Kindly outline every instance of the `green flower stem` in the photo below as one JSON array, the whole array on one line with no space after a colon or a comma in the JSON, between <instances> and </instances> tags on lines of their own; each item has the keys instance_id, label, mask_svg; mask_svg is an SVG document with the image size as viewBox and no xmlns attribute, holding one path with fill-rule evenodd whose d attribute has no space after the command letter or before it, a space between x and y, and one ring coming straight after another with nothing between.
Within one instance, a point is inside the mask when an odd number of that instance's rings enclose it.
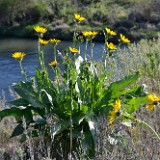
<instances>
[{"instance_id":1,"label":"green flower stem","mask_svg":"<svg viewBox=\"0 0 160 160\"><path fill-rule=\"evenodd\" d=\"M38 51L39 61L41 68L41 69L45 71L45 66L44 57L44 53L41 49L41 47L39 41L38 42Z\"/></svg>"},{"instance_id":2,"label":"green flower stem","mask_svg":"<svg viewBox=\"0 0 160 160\"><path fill-rule=\"evenodd\" d=\"M72 55L74 56L74 64L76 60L76 54Z\"/></svg>"},{"instance_id":3,"label":"green flower stem","mask_svg":"<svg viewBox=\"0 0 160 160\"><path fill-rule=\"evenodd\" d=\"M107 58L109 58L108 53L109 55L108 50L106 54L106 43L107 42L109 38L107 34L106 35L105 31L103 31L105 39L104 47L102 55L102 59L105 55L105 60L104 65L105 71L107 67Z\"/></svg>"},{"instance_id":4,"label":"green flower stem","mask_svg":"<svg viewBox=\"0 0 160 160\"><path fill-rule=\"evenodd\" d=\"M148 127L154 134L158 139L160 142L160 137L156 131L154 130L152 126L151 126L147 123L143 121L139 120L139 123L141 123Z\"/></svg>"},{"instance_id":5,"label":"green flower stem","mask_svg":"<svg viewBox=\"0 0 160 160\"><path fill-rule=\"evenodd\" d=\"M79 49L78 55L80 55L81 51L80 44L78 46L78 51Z\"/></svg>"},{"instance_id":6,"label":"green flower stem","mask_svg":"<svg viewBox=\"0 0 160 160\"><path fill-rule=\"evenodd\" d=\"M44 53L45 52L41 51L42 57L42 62L43 70L45 71L46 70L45 67L45 62L44 57Z\"/></svg>"},{"instance_id":7,"label":"green flower stem","mask_svg":"<svg viewBox=\"0 0 160 160\"><path fill-rule=\"evenodd\" d=\"M21 72L23 75L26 81L28 80L26 74L26 72L22 65L22 60L19 61Z\"/></svg>"},{"instance_id":8,"label":"green flower stem","mask_svg":"<svg viewBox=\"0 0 160 160\"><path fill-rule=\"evenodd\" d=\"M69 81L70 95L71 99L70 110L70 154L71 156L73 142L72 141L72 132L73 122L72 117L73 103L73 97L72 93L73 95L72 90L72 80Z\"/></svg>"},{"instance_id":9,"label":"green flower stem","mask_svg":"<svg viewBox=\"0 0 160 160\"><path fill-rule=\"evenodd\" d=\"M76 38L78 31L78 25L79 24L75 23L75 27L74 31L73 40L74 45L76 46Z\"/></svg>"},{"instance_id":10,"label":"green flower stem","mask_svg":"<svg viewBox=\"0 0 160 160\"><path fill-rule=\"evenodd\" d=\"M84 59L86 62L87 58L86 57L88 45L88 39L86 39L86 42L84 54Z\"/></svg>"},{"instance_id":11,"label":"green flower stem","mask_svg":"<svg viewBox=\"0 0 160 160\"><path fill-rule=\"evenodd\" d=\"M105 56L105 60L104 65L105 71L107 68L107 59L109 62L109 57L107 53Z\"/></svg>"},{"instance_id":12,"label":"green flower stem","mask_svg":"<svg viewBox=\"0 0 160 160\"><path fill-rule=\"evenodd\" d=\"M54 45L54 59L56 62L56 45Z\"/></svg>"},{"instance_id":13,"label":"green flower stem","mask_svg":"<svg viewBox=\"0 0 160 160\"><path fill-rule=\"evenodd\" d=\"M39 40L38 41L38 52L39 62L42 69L42 63L41 56L41 52Z\"/></svg>"},{"instance_id":14,"label":"green flower stem","mask_svg":"<svg viewBox=\"0 0 160 160\"><path fill-rule=\"evenodd\" d=\"M103 60L105 53L106 49L105 51L105 44L102 51L102 55L101 59Z\"/></svg>"},{"instance_id":15,"label":"green flower stem","mask_svg":"<svg viewBox=\"0 0 160 160\"><path fill-rule=\"evenodd\" d=\"M55 79L56 79L58 94L60 91L60 85L58 73L56 66L55 68L52 67L53 70L55 74Z\"/></svg>"},{"instance_id":16,"label":"green flower stem","mask_svg":"<svg viewBox=\"0 0 160 160\"><path fill-rule=\"evenodd\" d=\"M93 53L94 43L92 43L92 38L90 42L91 50L91 60L93 60Z\"/></svg>"},{"instance_id":17,"label":"green flower stem","mask_svg":"<svg viewBox=\"0 0 160 160\"><path fill-rule=\"evenodd\" d=\"M152 126L151 126L147 123L141 120L137 119L134 118L127 115L122 115L125 117L130 119L135 122L142 124L143 124L151 130L158 139L160 142L160 137L156 131L154 130Z\"/></svg>"}]
</instances>

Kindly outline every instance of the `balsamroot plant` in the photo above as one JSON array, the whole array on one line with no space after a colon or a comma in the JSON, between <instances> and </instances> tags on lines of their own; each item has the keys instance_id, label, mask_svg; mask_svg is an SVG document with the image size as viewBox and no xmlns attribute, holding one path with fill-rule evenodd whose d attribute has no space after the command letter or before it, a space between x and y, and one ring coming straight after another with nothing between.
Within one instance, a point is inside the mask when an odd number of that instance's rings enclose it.
<instances>
[{"instance_id":1,"label":"balsamroot plant","mask_svg":"<svg viewBox=\"0 0 160 160\"><path fill-rule=\"evenodd\" d=\"M21 97L10 102L13 106L11 108L0 111L0 118L2 119L7 116L14 116L18 123L11 136L12 137L20 135L22 141L26 141L28 137L38 137L42 134L49 141L50 147L50 158L59 160L66 159L80 159L95 158L97 147L96 149L97 138L99 134L99 129L101 125L98 120L103 116L106 117L108 127L117 123L121 123L125 125L130 126L142 123L150 128L160 141L159 135L155 132L153 128L146 123L133 117L134 113L141 107L147 108L151 110L159 103L160 98L154 94L147 95L143 91L142 87L135 84L141 75L139 71L136 72L119 80L114 81L111 77L114 73L114 66L117 63L115 53L114 51L119 47L108 41L108 38L112 36L116 36L116 33L108 28L104 29L105 37L105 42L103 50L102 59L97 62L93 61L94 51L94 44L92 40L99 32L87 31L82 32L82 37L77 37L79 31L77 26L86 19L78 14L75 14L75 19L76 27L74 35L74 46L67 49L63 56L62 63L57 61L56 54L57 54L56 45L61 41L57 39L43 40L43 34L48 31L45 28L38 26L34 28L38 35L38 49L39 61L41 68L35 70L35 77L31 79L24 74L26 80L13 85L14 91ZM51 66L54 73L54 79L50 78L44 60L43 46L48 44L50 42L53 44L54 48L53 60L48 64ZM91 59L87 59L86 55L87 51L87 46L90 42L91 46ZM80 49L82 44L86 40L84 59ZM120 34L122 41L121 43L128 43L130 42L124 35ZM112 68L112 73L107 71ZM24 125L24 119L25 121L25 128Z\"/></svg>"}]
</instances>

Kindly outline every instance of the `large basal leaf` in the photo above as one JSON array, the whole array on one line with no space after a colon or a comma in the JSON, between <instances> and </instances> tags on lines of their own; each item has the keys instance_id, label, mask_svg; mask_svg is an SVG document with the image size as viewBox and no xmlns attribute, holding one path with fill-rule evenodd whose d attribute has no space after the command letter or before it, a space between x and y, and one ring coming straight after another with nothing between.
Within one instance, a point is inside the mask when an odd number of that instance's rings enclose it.
<instances>
[{"instance_id":1,"label":"large basal leaf","mask_svg":"<svg viewBox=\"0 0 160 160\"><path fill-rule=\"evenodd\" d=\"M9 137L12 138L16 136L20 136L19 135L23 134L24 130L23 126L21 125L23 124L18 124L14 129L11 136Z\"/></svg>"},{"instance_id":2,"label":"large basal leaf","mask_svg":"<svg viewBox=\"0 0 160 160\"><path fill-rule=\"evenodd\" d=\"M24 82L26 81L22 81L18 83L13 83L12 87L13 85L13 87L17 85L21 86L22 87L31 92L35 92L34 89L33 83L29 81Z\"/></svg>"},{"instance_id":3,"label":"large basal leaf","mask_svg":"<svg viewBox=\"0 0 160 160\"><path fill-rule=\"evenodd\" d=\"M112 84L108 87L107 96L108 94L107 99L114 99L119 97L125 93L124 89L127 87L129 87L129 85L136 83L136 82L140 76L139 72L136 73L136 74L128 76L121 80L111 83Z\"/></svg>"},{"instance_id":4,"label":"large basal leaf","mask_svg":"<svg viewBox=\"0 0 160 160\"><path fill-rule=\"evenodd\" d=\"M33 108L32 106L32 110L34 111L34 114L38 114L39 115L43 118L46 118L46 109L44 108Z\"/></svg>"},{"instance_id":5,"label":"large basal leaf","mask_svg":"<svg viewBox=\"0 0 160 160\"><path fill-rule=\"evenodd\" d=\"M57 90L56 92L56 88L51 80L50 80L45 72L38 69L36 69L36 77L37 87L39 91L43 89L45 89L50 95L52 92L53 95L56 94Z\"/></svg>"},{"instance_id":6,"label":"large basal leaf","mask_svg":"<svg viewBox=\"0 0 160 160\"><path fill-rule=\"evenodd\" d=\"M41 89L40 92L41 99L43 102L43 103L47 104L45 103L50 103L53 107L53 101L52 96L48 93L47 92L45 89Z\"/></svg>"},{"instance_id":7,"label":"large basal leaf","mask_svg":"<svg viewBox=\"0 0 160 160\"><path fill-rule=\"evenodd\" d=\"M2 110L1 112L0 110L0 118L1 120L6 117L11 116L15 116L13 117L20 119L18 118L22 117L24 112L22 111L25 110L20 108L14 107L11 108Z\"/></svg>"},{"instance_id":8,"label":"large basal leaf","mask_svg":"<svg viewBox=\"0 0 160 160\"><path fill-rule=\"evenodd\" d=\"M46 73L38 69L36 69L36 82L38 91L41 96L42 99L40 100L44 103L52 103L55 105L53 106L57 106L57 98L59 94L57 90L57 88L53 82L49 79Z\"/></svg>"},{"instance_id":9,"label":"large basal leaf","mask_svg":"<svg viewBox=\"0 0 160 160\"><path fill-rule=\"evenodd\" d=\"M25 82L22 82L18 83L19 84L13 86L14 89L20 96L34 107L37 108L43 108L45 107L44 104L43 104L38 100L38 96L33 92L30 92L32 91L26 89L25 86L26 86Z\"/></svg>"},{"instance_id":10,"label":"large basal leaf","mask_svg":"<svg viewBox=\"0 0 160 160\"><path fill-rule=\"evenodd\" d=\"M62 120L55 124L57 125L53 126L55 127L51 129L51 135L53 139L56 135L57 135L61 133L65 130L70 128L70 120L68 119L69 120L64 120L66 121Z\"/></svg>"},{"instance_id":11,"label":"large basal leaf","mask_svg":"<svg viewBox=\"0 0 160 160\"><path fill-rule=\"evenodd\" d=\"M11 104L17 106L24 106L25 107L29 105L29 104L25 99L21 98L8 102Z\"/></svg>"},{"instance_id":12,"label":"large basal leaf","mask_svg":"<svg viewBox=\"0 0 160 160\"><path fill-rule=\"evenodd\" d=\"M83 148L86 150L87 154L90 158L94 158L95 157L96 149L95 144L96 146L96 133L95 124L93 120L90 118L92 117L86 116L84 120L83 130L84 138L82 141Z\"/></svg>"},{"instance_id":13,"label":"large basal leaf","mask_svg":"<svg viewBox=\"0 0 160 160\"><path fill-rule=\"evenodd\" d=\"M128 113L131 114L136 111L141 107L145 105L146 104L148 100L147 97L136 97L129 100L126 100L125 104L126 106L124 110Z\"/></svg>"},{"instance_id":14,"label":"large basal leaf","mask_svg":"<svg viewBox=\"0 0 160 160\"><path fill-rule=\"evenodd\" d=\"M25 122L27 126L31 123L33 122L33 116L31 108L27 107L29 108L24 109L23 111L23 115L22 119L24 117L25 118Z\"/></svg>"},{"instance_id":15,"label":"large basal leaf","mask_svg":"<svg viewBox=\"0 0 160 160\"><path fill-rule=\"evenodd\" d=\"M68 118L69 119L64 119L59 121L54 127L51 131L52 131L52 137L54 137L54 136L59 134L66 130L68 130L69 132L70 126L70 119ZM80 116L76 116L72 117L73 127L72 129L75 133L76 131L74 127L75 126L79 126L83 120L85 116L86 115L78 115Z\"/></svg>"}]
</instances>

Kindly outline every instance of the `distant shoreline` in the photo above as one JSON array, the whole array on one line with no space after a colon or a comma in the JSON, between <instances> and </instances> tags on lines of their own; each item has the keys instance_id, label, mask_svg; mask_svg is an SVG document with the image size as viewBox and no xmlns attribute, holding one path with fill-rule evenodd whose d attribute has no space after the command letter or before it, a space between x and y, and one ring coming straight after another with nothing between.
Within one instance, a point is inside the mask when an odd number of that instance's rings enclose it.
<instances>
[{"instance_id":1,"label":"distant shoreline","mask_svg":"<svg viewBox=\"0 0 160 160\"><path fill-rule=\"evenodd\" d=\"M37 35L35 33L33 28L28 30L27 27L22 26L18 25L20 26L8 27L0 27L0 35L1 39L4 38L13 38L11 37L17 38L37 39ZM57 38L62 40L71 41L73 37L73 27L71 28L66 28L68 29L60 28L56 29L58 30L48 30L44 37L46 39L53 38ZM142 39L150 39L157 38L158 36L158 31L154 31L150 30L150 33L146 32L146 35L140 34L141 31L140 30L137 31L137 35L139 31L139 36L133 34L129 34L127 35L131 42L137 42ZM99 32L99 33L95 39L94 40L94 41L99 42L104 42L103 30L104 28L100 29L102 30L98 29L94 29ZM116 43L117 43L117 38L113 38L110 40ZM154 32L154 34L153 35L149 35L147 34L151 33ZM89 28L85 30L87 30L87 31L91 28ZM120 35L120 32L119 33Z\"/></svg>"}]
</instances>

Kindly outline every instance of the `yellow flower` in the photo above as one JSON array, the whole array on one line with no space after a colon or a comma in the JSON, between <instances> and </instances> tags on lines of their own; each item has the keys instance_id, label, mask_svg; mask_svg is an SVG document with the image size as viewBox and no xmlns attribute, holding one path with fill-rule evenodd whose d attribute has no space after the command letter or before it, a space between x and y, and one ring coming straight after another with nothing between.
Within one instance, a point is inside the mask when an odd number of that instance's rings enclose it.
<instances>
[{"instance_id":1,"label":"yellow flower","mask_svg":"<svg viewBox=\"0 0 160 160\"><path fill-rule=\"evenodd\" d=\"M105 28L105 29L108 35L109 33L111 36L116 35L116 32L115 32L108 28Z\"/></svg>"},{"instance_id":2,"label":"yellow flower","mask_svg":"<svg viewBox=\"0 0 160 160\"><path fill-rule=\"evenodd\" d=\"M39 38L39 41L41 45L47 45L49 41Z\"/></svg>"},{"instance_id":3,"label":"yellow flower","mask_svg":"<svg viewBox=\"0 0 160 160\"><path fill-rule=\"evenodd\" d=\"M85 31L83 32L82 32L85 38L89 37L93 34L92 33L91 31Z\"/></svg>"},{"instance_id":4,"label":"yellow flower","mask_svg":"<svg viewBox=\"0 0 160 160\"><path fill-rule=\"evenodd\" d=\"M23 52L16 52L12 54L12 57L18 60L22 60L24 56L25 56L27 55Z\"/></svg>"},{"instance_id":5,"label":"yellow flower","mask_svg":"<svg viewBox=\"0 0 160 160\"><path fill-rule=\"evenodd\" d=\"M57 61L53 61L48 64L52 67L56 67L58 65Z\"/></svg>"},{"instance_id":6,"label":"yellow flower","mask_svg":"<svg viewBox=\"0 0 160 160\"><path fill-rule=\"evenodd\" d=\"M120 38L122 42L126 43L130 43L130 40L127 38L122 34L120 34Z\"/></svg>"},{"instance_id":7,"label":"yellow flower","mask_svg":"<svg viewBox=\"0 0 160 160\"><path fill-rule=\"evenodd\" d=\"M58 39L53 38L55 39L50 39L50 42L54 45L55 45L60 42L62 41Z\"/></svg>"},{"instance_id":8,"label":"yellow flower","mask_svg":"<svg viewBox=\"0 0 160 160\"><path fill-rule=\"evenodd\" d=\"M82 33L85 38L93 38L99 33L95 31L85 31L83 32Z\"/></svg>"},{"instance_id":9,"label":"yellow flower","mask_svg":"<svg viewBox=\"0 0 160 160\"><path fill-rule=\"evenodd\" d=\"M74 18L76 22L81 22L85 20L86 19L79 14L74 14Z\"/></svg>"},{"instance_id":10,"label":"yellow flower","mask_svg":"<svg viewBox=\"0 0 160 160\"><path fill-rule=\"evenodd\" d=\"M109 112L109 117L108 115L109 120L109 124L112 124L116 118L118 114L119 110L120 112L121 104L121 100L119 99L117 100L116 100L115 104L111 104L113 108L113 110Z\"/></svg>"},{"instance_id":11,"label":"yellow flower","mask_svg":"<svg viewBox=\"0 0 160 160\"><path fill-rule=\"evenodd\" d=\"M150 110L153 110L155 106L156 105L157 105L159 101L160 103L160 97L158 97L154 94L149 94L147 98L148 98L148 102L147 103L146 108Z\"/></svg>"},{"instance_id":12,"label":"yellow flower","mask_svg":"<svg viewBox=\"0 0 160 160\"><path fill-rule=\"evenodd\" d=\"M116 116L116 112L112 111L110 111L109 114L108 118L109 120L109 124L113 124L114 120L115 122Z\"/></svg>"},{"instance_id":13,"label":"yellow flower","mask_svg":"<svg viewBox=\"0 0 160 160\"><path fill-rule=\"evenodd\" d=\"M42 33L42 34L47 32L47 29L43 27L37 26L33 28L35 29L34 30L38 33Z\"/></svg>"},{"instance_id":14,"label":"yellow flower","mask_svg":"<svg viewBox=\"0 0 160 160\"><path fill-rule=\"evenodd\" d=\"M115 46L111 41L110 43L106 42L106 46L107 46L109 50L117 50L116 44Z\"/></svg>"},{"instance_id":15,"label":"yellow flower","mask_svg":"<svg viewBox=\"0 0 160 160\"><path fill-rule=\"evenodd\" d=\"M92 37L95 37L98 33L99 32L93 31L92 32Z\"/></svg>"},{"instance_id":16,"label":"yellow flower","mask_svg":"<svg viewBox=\"0 0 160 160\"><path fill-rule=\"evenodd\" d=\"M70 52L74 54L79 52L80 51L75 48L69 47Z\"/></svg>"},{"instance_id":17,"label":"yellow flower","mask_svg":"<svg viewBox=\"0 0 160 160\"><path fill-rule=\"evenodd\" d=\"M115 112L119 112L119 111L121 107L121 100L119 99L117 100L116 100L115 104L112 104L112 106Z\"/></svg>"}]
</instances>

